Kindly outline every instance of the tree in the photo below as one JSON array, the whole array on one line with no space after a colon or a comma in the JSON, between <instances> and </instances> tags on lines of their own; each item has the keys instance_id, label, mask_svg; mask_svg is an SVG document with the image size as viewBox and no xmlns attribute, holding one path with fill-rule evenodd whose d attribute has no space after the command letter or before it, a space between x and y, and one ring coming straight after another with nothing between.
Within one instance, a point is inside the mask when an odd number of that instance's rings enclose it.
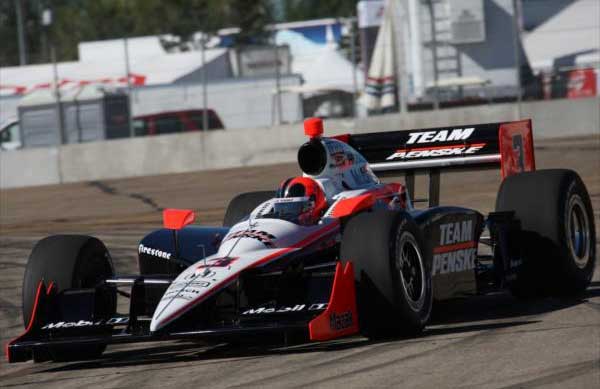
<instances>
[{"instance_id":1,"label":"tree","mask_svg":"<svg viewBox=\"0 0 600 389\"><path fill-rule=\"evenodd\" d=\"M356 15L356 0L281 0L284 2L283 11L283 21L295 21L335 17L350 17Z\"/></svg>"},{"instance_id":2,"label":"tree","mask_svg":"<svg viewBox=\"0 0 600 389\"><path fill-rule=\"evenodd\" d=\"M234 37L234 42L236 46L256 44L267 44L271 33L265 27L273 21L269 2L265 0L254 1L240 0L228 0L228 22L232 25L240 28L240 33Z\"/></svg>"},{"instance_id":3,"label":"tree","mask_svg":"<svg viewBox=\"0 0 600 389\"><path fill-rule=\"evenodd\" d=\"M58 60L77 60L78 42L148 35L171 34L179 36L182 42L189 41L195 32L200 31L211 33L225 27L240 27L242 31L236 39L237 44L265 43L269 36L264 27L271 21L270 3L266 0L253 1L241 0L22 0L30 62L48 62L48 55L43 53L41 42L44 35L40 20L41 12L47 6L53 8L53 23L47 35L56 48ZM18 64L18 50L14 1L1 0L0 5L0 34L2 41L0 48L0 66L12 66Z\"/></svg>"},{"instance_id":4,"label":"tree","mask_svg":"<svg viewBox=\"0 0 600 389\"><path fill-rule=\"evenodd\" d=\"M13 66L19 64L19 52L17 30L17 22L15 4L15 0L5 0L0 2L0 35L1 39L0 52L0 66ZM27 50L28 62L39 62L41 53L41 43L38 37L41 37L41 24L38 17L37 1L22 1L22 5L24 32Z\"/></svg>"}]
</instances>

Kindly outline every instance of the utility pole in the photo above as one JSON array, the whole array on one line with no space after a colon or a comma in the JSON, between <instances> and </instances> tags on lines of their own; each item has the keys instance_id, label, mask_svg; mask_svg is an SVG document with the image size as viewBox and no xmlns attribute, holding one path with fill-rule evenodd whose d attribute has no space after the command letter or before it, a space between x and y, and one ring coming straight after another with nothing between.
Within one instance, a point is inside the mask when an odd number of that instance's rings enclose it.
<instances>
[{"instance_id":1,"label":"utility pole","mask_svg":"<svg viewBox=\"0 0 600 389\"><path fill-rule=\"evenodd\" d=\"M19 52L19 63L21 67L27 64L27 58L26 51L27 53L26 42L24 32L23 12L21 0L14 0L15 9L16 9L17 29Z\"/></svg>"}]
</instances>

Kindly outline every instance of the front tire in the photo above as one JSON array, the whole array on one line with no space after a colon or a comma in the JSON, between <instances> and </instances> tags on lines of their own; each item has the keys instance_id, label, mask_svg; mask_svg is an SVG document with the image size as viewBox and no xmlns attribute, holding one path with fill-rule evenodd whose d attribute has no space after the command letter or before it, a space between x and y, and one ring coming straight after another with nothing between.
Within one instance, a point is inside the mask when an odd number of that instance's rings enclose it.
<instances>
[{"instance_id":1,"label":"front tire","mask_svg":"<svg viewBox=\"0 0 600 389\"><path fill-rule=\"evenodd\" d=\"M556 169L522 173L508 177L503 181L498 194L496 205L496 211L514 211L516 218L520 221L522 231L517 238L522 251L522 264L517 272L517 277L510 287L515 296L525 298L549 295L575 295L584 291L590 283L595 269L596 257L596 242L594 216L588 192L579 175L574 170Z\"/></svg>"},{"instance_id":2,"label":"front tire","mask_svg":"<svg viewBox=\"0 0 600 389\"><path fill-rule=\"evenodd\" d=\"M407 213L378 210L373 212L360 214L349 220L344 229L341 247L341 260L353 262L357 287L357 304L361 333L370 338L378 338L403 335L417 335L423 330L430 317L432 302L431 263L431 252L428 248L418 227Z\"/></svg>"},{"instance_id":3,"label":"front tire","mask_svg":"<svg viewBox=\"0 0 600 389\"><path fill-rule=\"evenodd\" d=\"M107 249L101 241L92 237L80 235L55 235L43 239L36 244L29 258L24 277L22 294L23 298L23 317L26 328L31 318L35 301L35 295L39 282L43 281L47 285L51 282L56 283L58 293L66 289L77 288L94 288L102 281L113 276L114 272L113 264ZM91 345L72 347L68 346L54 347L49 350L53 360L59 361L78 360L99 357L105 349L107 345ZM97 297L98 305L95 315L101 318L108 318L113 317L116 311L116 292L110 288Z\"/></svg>"}]
</instances>

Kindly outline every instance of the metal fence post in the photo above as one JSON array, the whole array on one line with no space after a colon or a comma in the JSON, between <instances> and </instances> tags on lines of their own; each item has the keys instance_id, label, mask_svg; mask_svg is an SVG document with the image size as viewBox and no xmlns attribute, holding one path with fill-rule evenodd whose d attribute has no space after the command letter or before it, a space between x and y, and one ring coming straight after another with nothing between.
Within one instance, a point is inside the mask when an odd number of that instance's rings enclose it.
<instances>
[{"instance_id":1,"label":"metal fence post","mask_svg":"<svg viewBox=\"0 0 600 389\"><path fill-rule=\"evenodd\" d=\"M132 90L130 72L130 66L128 48L128 40L126 36L124 39L124 46L126 78L127 82L128 108L128 123L130 138L135 136L133 124L132 109L132 101L131 103L132 95Z\"/></svg>"},{"instance_id":2,"label":"metal fence post","mask_svg":"<svg viewBox=\"0 0 600 389\"><path fill-rule=\"evenodd\" d=\"M57 64L56 51L53 43L51 46L51 58L53 66L54 93L55 94L57 115L59 135L61 144L67 143L67 139L64 126L64 121L62 109L60 89Z\"/></svg>"},{"instance_id":3,"label":"metal fence post","mask_svg":"<svg viewBox=\"0 0 600 389\"><path fill-rule=\"evenodd\" d=\"M202 126L202 131L208 131L208 114L207 91L207 79L206 72L205 49L205 38L204 33L201 38L201 62L202 68L201 75L202 87L203 103Z\"/></svg>"},{"instance_id":4,"label":"metal fence post","mask_svg":"<svg viewBox=\"0 0 600 389\"><path fill-rule=\"evenodd\" d=\"M353 118L357 118L357 108L358 90L356 70L357 70L356 62L356 46L355 41L356 37L355 30L355 22L356 18L350 18L349 22L351 45L352 76L353 88L353 95L352 114Z\"/></svg>"}]
</instances>

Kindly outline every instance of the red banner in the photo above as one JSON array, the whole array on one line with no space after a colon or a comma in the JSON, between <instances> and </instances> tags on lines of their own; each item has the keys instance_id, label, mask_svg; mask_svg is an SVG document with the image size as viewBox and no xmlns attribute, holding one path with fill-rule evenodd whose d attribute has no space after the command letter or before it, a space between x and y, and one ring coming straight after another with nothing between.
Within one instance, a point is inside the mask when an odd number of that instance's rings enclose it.
<instances>
[{"instance_id":1,"label":"red banner","mask_svg":"<svg viewBox=\"0 0 600 389\"><path fill-rule=\"evenodd\" d=\"M568 75L567 98L580 98L596 96L597 94L597 76L595 70L591 68L584 69L571 70Z\"/></svg>"}]
</instances>

